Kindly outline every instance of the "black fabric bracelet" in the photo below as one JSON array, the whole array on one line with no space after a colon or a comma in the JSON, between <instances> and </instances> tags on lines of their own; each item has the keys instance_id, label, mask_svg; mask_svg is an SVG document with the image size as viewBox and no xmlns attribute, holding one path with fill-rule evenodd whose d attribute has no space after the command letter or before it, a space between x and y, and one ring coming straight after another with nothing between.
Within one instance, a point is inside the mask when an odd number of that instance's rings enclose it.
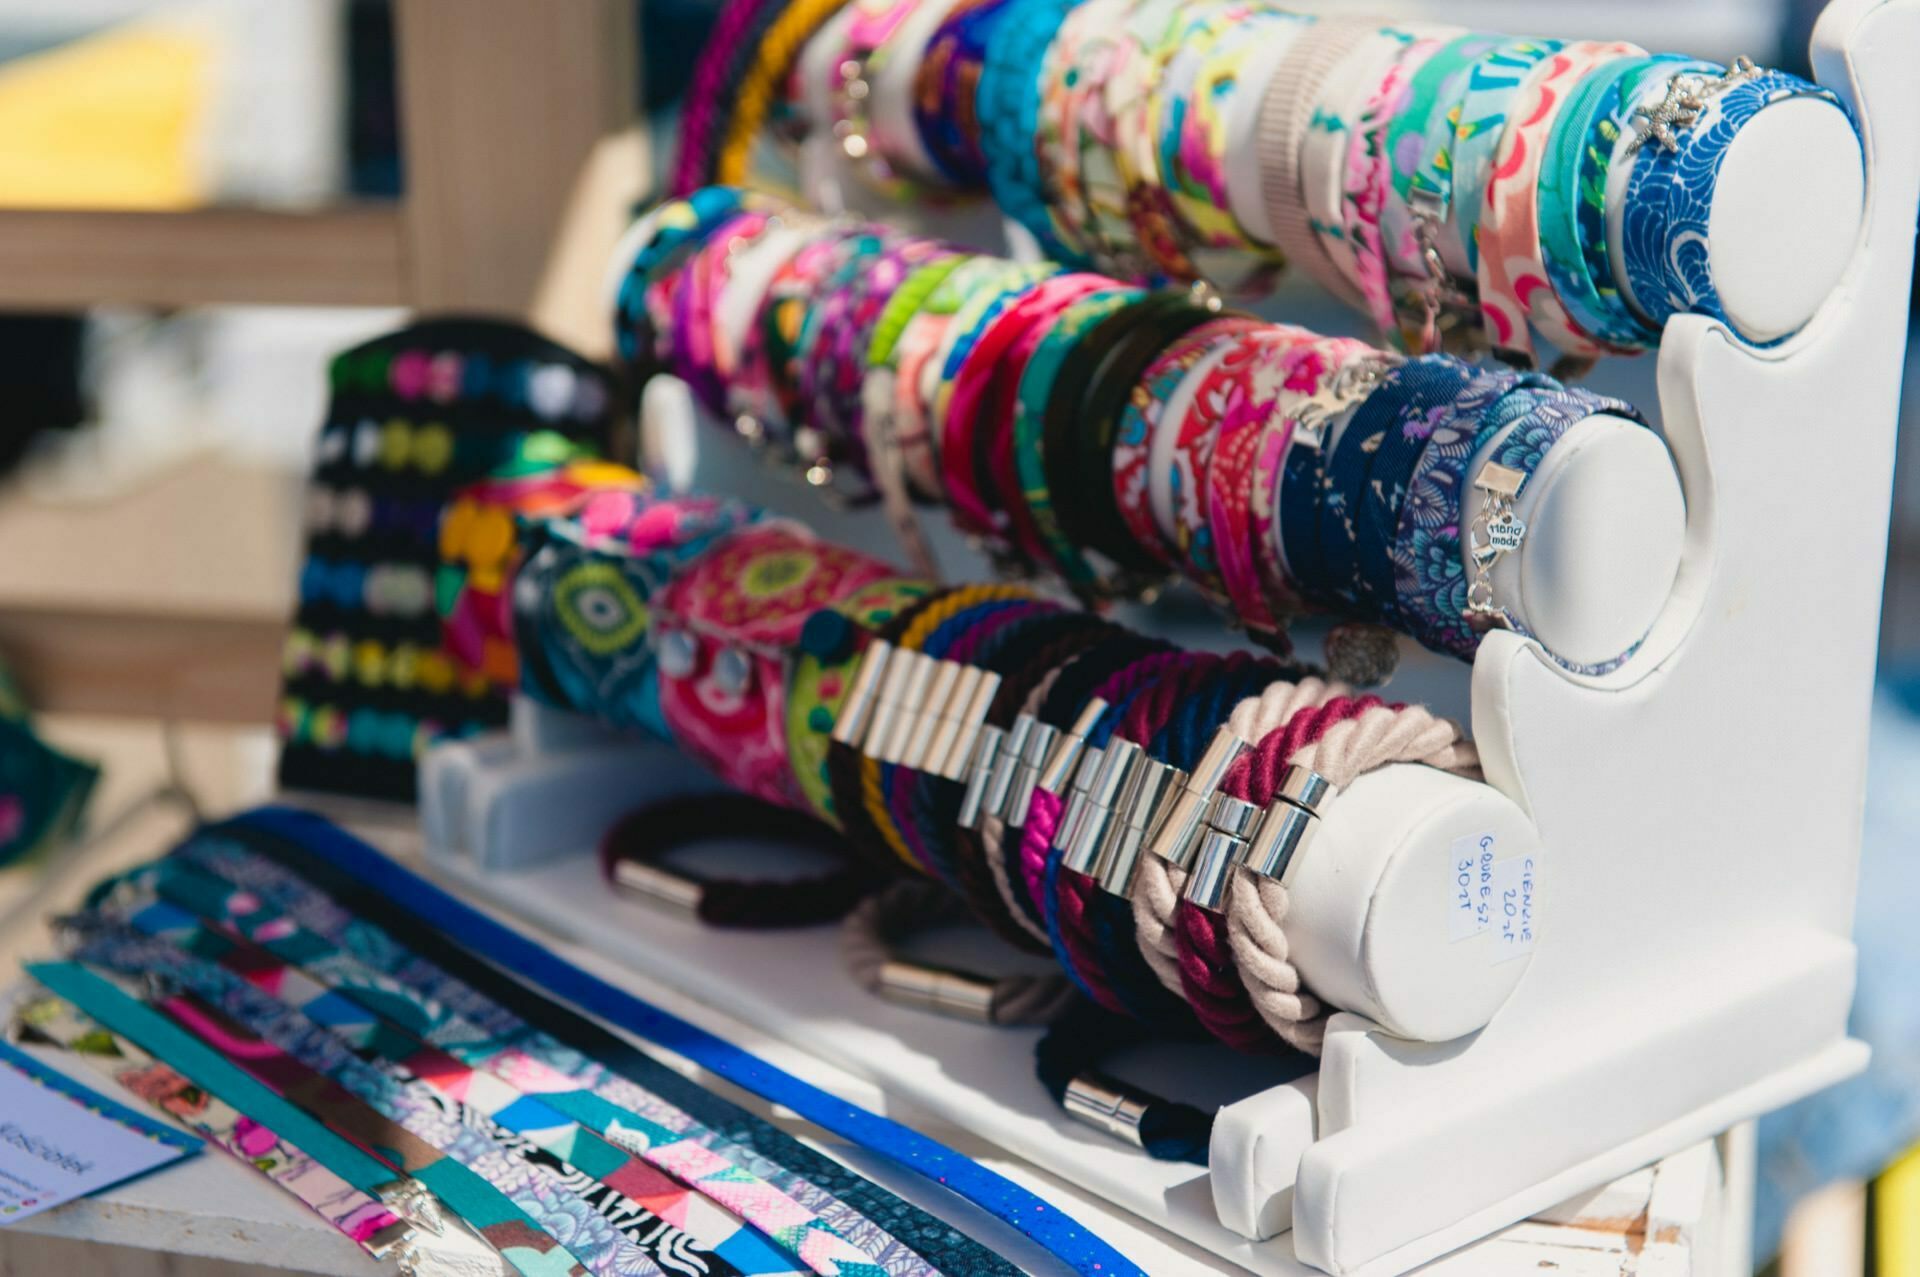
<instances>
[{"instance_id":1,"label":"black fabric bracelet","mask_svg":"<svg viewBox=\"0 0 1920 1277\"><path fill-rule=\"evenodd\" d=\"M1035 1047L1036 1076L1051 1097L1068 1115L1116 1139L1142 1149L1155 1160L1207 1166L1214 1115L1192 1105L1165 1099L1117 1080L1099 1068L1107 1059L1125 1049L1166 1039L1142 1021L1116 1015L1082 999L1057 1018Z\"/></svg>"},{"instance_id":2,"label":"black fabric bracelet","mask_svg":"<svg viewBox=\"0 0 1920 1277\"><path fill-rule=\"evenodd\" d=\"M714 927L767 930L818 925L844 917L875 884L876 876L857 861L845 838L823 823L802 814L739 795L728 794L674 799L638 809L621 818L603 837L598 853L604 878L619 892L686 911ZM829 854L837 862L834 867L797 879L748 880L698 877L664 864L672 853L707 842L750 839L792 844Z\"/></svg>"},{"instance_id":3,"label":"black fabric bracelet","mask_svg":"<svg viewBox=\"0 0 1920 1277\"><path fill-rule=\"evenodd\" d=\"M1137 571L1151 571L1157 562L1135 539L1121 514L1112 481L1113 453L1122 410L1149 367L1167 347L1192 330L1222 316L1182 295L1176 304L1145 316L1104 356L1085 389L1078 414L1079 424L1074 434L1075 472L1087 478L1069 487L1067 522L1077 528L1082 544L1099 550L1116 563Z\"/></svg>"},{"instance_id":4,"label":"black fabric bracelet","mask_svg":"<svg viewBox=\"0 0 1920 1277\"><path fill-rule=\"evenodd\" d=\"M1042 468L1063 534L1076 545L1087 548L1088 519L1080 508L1084 488L1095 486L1081 468L1080 434L1089 428L1083 415L1083 405L1096 374L1111 353L1143 322L1191 306L1186 293L1160 292L1126 305L1094 326L1074 344L1063 359L1049 390L1042 430Z\"/></svg>"}]
</instances>

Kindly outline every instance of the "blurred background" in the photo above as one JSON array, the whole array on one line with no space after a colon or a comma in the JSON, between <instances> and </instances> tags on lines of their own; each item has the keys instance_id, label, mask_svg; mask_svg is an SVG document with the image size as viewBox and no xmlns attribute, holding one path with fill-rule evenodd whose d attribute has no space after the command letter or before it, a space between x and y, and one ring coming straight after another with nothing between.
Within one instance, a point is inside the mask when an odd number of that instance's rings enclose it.
<instances>
[{"instance_id":1,"label":"blurred background","mask_svg":"<svg viewBox=\"0 0 1920 1277\"><path fill-rule=\"evenodd\" d=\"M25 778L62 787L56 825L87 811L86 839L152 846L168 825L266 796L272 784L272 689L300 556L301 485L324 406L326 357L445 295L528 307L556 336L592 351L602 340L596 264L552 260L562 229L605 241L670 157L677 98L717 4L702 0L555 6L476 0L0 0L0 659L18 678L0 677L0 736L26 722L47 751L11 778L0 764L0 842L27 853L0 877L0 954L21 935L33 890L60 869L5 792ZM1788 1277L1897 1271L1920 1219L1920 1166L1899 1161L1920 1135L1920 1007L1908 993L1920 954L1905 915L1920 889L1905 852L1920 836L1920 428L1906 431L1893 516L1860 919L1863 964L1856 1030L1877 1048L1870 1076L1764 1124L1757 1251ZM1370 9L1535 34L1616 38L1728 60L1740 52L1800 71L1817 4L1775 0L1603 0L1551 7L1521 0L1375 0ZM461 39L470 24L531 21L523 74L544 76L537 147L472 125L525 102L494 102ZM699 452L699 481L794 509L832 533L861 534L720 443ZM1651 359L1604 368L1600 385L1650 407L1657 403ZM1275 298L1274 313L1331 331L1353 331L1355 319L1303 295ZM1418 694L1459 701L1462 678L1413 664ZM969 570L968 550L948 540L940 552L950 573ZM1820 659L1818 617L1808 617L1809 659ZM450 144L450 122L482 141Z\"/></svg>"}]
</instances>

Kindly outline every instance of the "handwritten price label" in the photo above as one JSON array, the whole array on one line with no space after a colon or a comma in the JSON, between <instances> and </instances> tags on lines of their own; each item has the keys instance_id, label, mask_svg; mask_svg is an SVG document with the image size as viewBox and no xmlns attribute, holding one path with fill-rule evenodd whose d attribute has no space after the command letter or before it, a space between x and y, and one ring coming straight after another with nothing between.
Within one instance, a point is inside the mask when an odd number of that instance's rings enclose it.
<instances>
[{"instance_id":1,"label":"handwritten price label","mask_svg":"<svg viewBox=\"0 0 1920 1277\"><path fill-rule=\"evenodd\" d=\"M1450 849L1447 910L1450 942L1458 942L1481 934L1493 928L1495 912L1495 838L1491 835L1467 835L1455 840Z\"/></svg>"},{"instance_id":2,"label":"handwritten price label","mask_svg":"<svg viewBox=\"0 0 1920 1277\"><path fill-rule=\"evenodd\" d=\"M1513 857L1496 863L1491 871L1496 945L1493 960L1496 964L1520 958L1532 952L1537 932L1537 870L1533 857Z\"/></svg>"}]
</instances>

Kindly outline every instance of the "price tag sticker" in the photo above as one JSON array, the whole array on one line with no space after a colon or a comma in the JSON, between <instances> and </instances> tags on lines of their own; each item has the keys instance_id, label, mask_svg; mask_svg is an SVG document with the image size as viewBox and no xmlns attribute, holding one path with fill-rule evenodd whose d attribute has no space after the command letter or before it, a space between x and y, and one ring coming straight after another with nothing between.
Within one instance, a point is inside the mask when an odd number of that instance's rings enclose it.
<instances>
[{"instance_id":1,"label":"price tag sticker","mask_svg":"<svg viewBox=\"0 0 1920 1277\"><path fill-rule=\"evenodd\" d=\"M1492 869L1493 926L1496 941L1492 961L1495 965L1529 955L1532 951L1537 933L1537 866L1533 856L1520 856L1497 861Z\"/></svg>"},{"instance_id":2,"label":"price tag sticker","mask_svg":"<svg viewBox=\"0 0 1920 1277\"><path fill-rule=\"evenodd\" d=\"M1490 834L1465 836L1455 839L1450 849L1450 870L1447 881L1447 911L1450 942L1455 943L1483 934L1492 928L1494 920L1495 837Z\"/></svg>"}]
</instances>

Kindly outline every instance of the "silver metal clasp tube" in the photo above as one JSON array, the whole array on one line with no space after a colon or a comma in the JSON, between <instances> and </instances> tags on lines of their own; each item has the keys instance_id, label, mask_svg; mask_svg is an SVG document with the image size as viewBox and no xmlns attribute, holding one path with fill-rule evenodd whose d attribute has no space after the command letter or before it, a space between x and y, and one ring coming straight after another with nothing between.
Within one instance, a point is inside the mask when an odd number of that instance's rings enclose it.
<instances>
[{"instance_id":1,"label":"silver metal clasp tube","mask_svg":"<svg viewBox=\"0 0 1920 1277\"><path fill-rule=\"evenodd\" d=\"M877 993L883 998L894 1003L978 1023L991 1023L997 986L995 982L973 974L929 965L889 959L881 965Z\"/></svg>"},{"instance_id":2,"label":"silver metal clasp tube","mask_svg":"<svg viewBox=\"0 0 1920 1277\"><path fill-rule=\"evenodd\" d=\"M614 860L610 872L612 884L622 893L690 915L697 914L704 898L705 886L702 882L652 863L630 860Z\"/></svg>"},{"instance_id":3,"label":"silver metal clasp tube","mask_svg":"<svg viewBox=\"0 0 1920 1277\"><path fill-rule=\"evenodd\" d=\"M1255 872L1274 879L1282 879L1299 854L1309 846L1319 828L1321 806L1339 793L1338 787L1316 772L1295 766L1289 767L1283 775L1275 802L1266 810L1251 837L1247 857L1248 867Z\"/></svg>"},{"instance_id":4,"label":"silver metal clasp tube","mask_svg":"<svg viewBox=\"0 0 1920 1277\"><path fill-rule=\"evenodd\" d=\"M1040 772L1037 784L1051 794L1059 795L1066 785L1076 766L1089 734L1109 707L1106 701L1097 696L1084 705L1072 726L1055 742Z\"/></svg>"},{"instance_id":5,"label":"silver metal clasp tube","mask_svg":"<svg viewBox=\"0 0 1920 1277\"><path fill-rule=\"evenodd\" d=\"M1245 858L1249 847L1248 836L1262 812L1255 805L1224 794L1216 794L1209 805L1206 828L1202 834L1193 868L1182 890L1183 899L1216 914L1221 911L1233 871Z\"/></svg>"},{"instance_id":6,"label":"silver metal clasp tube","mask_svg":"<svg viewBox=\"0 0 1920 1277\"><path fill-rule=\"evenodd\" d=\"M1063 850L1063 866L1077 873L1091 877L1115 820L1116 810L1144 753L1139 744L1123 739L1113 739L1105 749L1100 768L1089 789L1081 820L1060 843Z\"/></svg>"},{"instance_id":7,"label":"silver metal clasp tube","mask_svg":"<svg viewBox=\"0 0 1920 1277\"><path fill-rule=\"evenodd\" d=\"M1002 810L1002 819L1010 828L1024 825L1042 772L1060 735L1059 729L1049 724L1036 721L1029 733L1026 746L1018 766L1014 771L1006 805Z\"/></svg>"},{"instance_id":8,"label":"silver metal clasp tube","mask_svg":"<svg viewBox=\"0 0 1920 1277\"><path fill-rule=\"evenodd\" d=\"M856 749L867 733L877 691L893 650L889 643L877 639L870 642L862 654L849 690L835 721L831 734L831 741Z\"/></svg>"},{"instance_id":9,"label":"silver metal clasp tube","mask_svg":"<svg viewBox=\"0 0 1920 1277\"><path fill-rule=\"evenodd\" d=\"M1063 1109L1073 1118L1133 1147L1145 1147L1141 1127L1155 1097L1133 1089L1103 1073L1089 1070L1075 1076L1069 1083L1063 1097Z\"/></svg>"},{"instance_id":10,"label":"silver metal clasp tube","mask_svg":"<svg viewBox=\"0 0 1920 1277\"><path fill-rule=\"evenodd\" d=\"M1222 727L1217 732L1183 788L1178 792L1164 819L1149 837L1149 851L1177 867L1186 869L1192 862L1198 843L1206 807L1228 770L1251 746L1229 727Z\"/></svg>"},{"instance_id":11,"label":"silver metal clasp tube","mask_svg":"<svg viewBox=\"0 0 1920 1277\"><path fill-rule=\"evenodd\" d=\"M978 737L978 747L966 779L966 786L957 818L958 825L969 830L978 829L987 790L994 770L1001 754L1006 734L1000 728L988 726L982 729Z\"/></svg>"},{"instance_id":12,"label":"silver metal clasp tube","mask_svg":"<svg viewBox=\"0 0 1920 1277\"><path fill-rule=\"evenodd\" d=\"M977 670L979 678L971 684L965 704L956 717L956 732L945 758L943 773L948 779L959 780L963 778L975 752L975 744L986 723L986 719L1001 684L1000 674Z\"/></svg>"},{"instance_id":13,"label":"silver metal clasp tube","mask_svg":"<svg viewBox=\"0 0 1920 1277\"><path fill-rule=\"evenodd\" d=\"M1187 774L1161 761L1147 758L1133 769L1127 788L1117 807L1119 818L1110 825L1110 832L1099 852L1093 875L1104 890L1111 894L1130 898L1139 860L1167 798L1183 789Z\"/></svg>"}]
</instances>

